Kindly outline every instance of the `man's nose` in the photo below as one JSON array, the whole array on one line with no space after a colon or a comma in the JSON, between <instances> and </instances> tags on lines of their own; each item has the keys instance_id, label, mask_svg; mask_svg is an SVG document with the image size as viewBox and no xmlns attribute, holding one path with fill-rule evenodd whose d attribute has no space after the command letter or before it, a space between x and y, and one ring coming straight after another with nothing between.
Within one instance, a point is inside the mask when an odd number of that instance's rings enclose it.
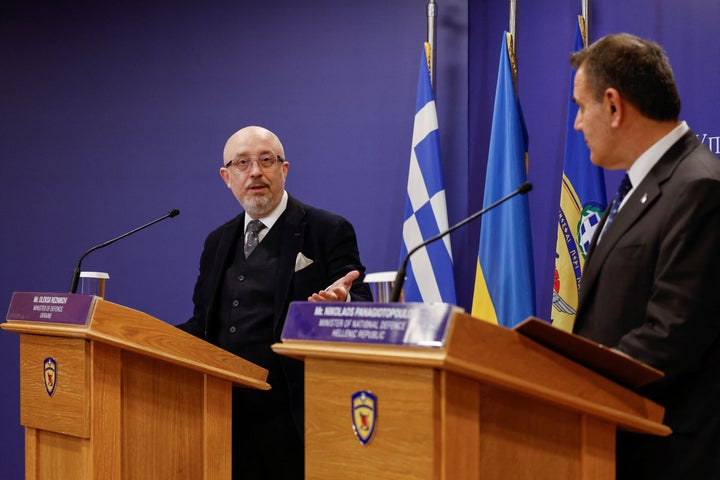
<instances>
[{"instance_id":1,"label":"man's nose","mask_svg":"<svg viewBox=\"0 0 720 480\"><path fill-rule=\"evenodd\" d=\"M250 162L249 172L251 176L257 176L262 174L263 172L259 162L259 159L251 159Z\"/></svg>"},{"instance_id":2,"label":"man's nose","mask_svg":"<svg viewBox=\"0 0 720 480\"><path fill-rule=\"evenodd\" d=\"M576 131L581 131L582 129L582 123L580 111L579 110L576 114L573 127Z\"/></svg>"}]
</instances>

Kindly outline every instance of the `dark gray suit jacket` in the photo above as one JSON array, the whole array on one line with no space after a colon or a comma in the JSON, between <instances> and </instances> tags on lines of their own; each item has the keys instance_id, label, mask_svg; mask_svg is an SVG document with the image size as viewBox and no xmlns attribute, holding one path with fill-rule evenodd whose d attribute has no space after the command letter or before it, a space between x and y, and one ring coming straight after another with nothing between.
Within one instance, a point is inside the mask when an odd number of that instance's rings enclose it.
<instances>
[{"instance_id":1,"label":"dark gray suit jacket","mask_svg":"<svg viewBox=\"0 0 720 480\"><path fill-rule=\"evenodd\" d=\"M671 147L633 192L599 242L594 239L584 268L574 333L619 350L666 373L666 378L639 391L666 408L665 423L675 431L669 438L662 438L622 433L618 437L618 479L627 478L720 478L720 161L690 131Z\"/></svg>"},{"instance_id":2,"label":"dark gray suit jacket","mask_svg":"<svg viewBox=\"0 0 720 480\"><path fill-rule=\"evenodd\" d=\"M372 295L367 284L361 281L365 269L360 261L355 232L351 224L342 217L305 204L289 195L283 221L273 226L281 228L283 250L278 260L273 323L275 341L279 341L289 305L291 301L305 301L311 294L323 289L352 270L360 270L361 276L351 287L351 298L356 301L372 301ZM177 327L209 341L208 332L212 331L219 312L218 300L221 294L223 277L236 242L243 236L244 224L244 212L208 235L200 261L200 270L193 294L194 309L192 318ZM302 362L281 356L281 362L291 395L294 415L298 426L302 425L303 387ZM311 265L296 271L296 257L301 253L314 261Z\"/></svg>"}]
</instances>

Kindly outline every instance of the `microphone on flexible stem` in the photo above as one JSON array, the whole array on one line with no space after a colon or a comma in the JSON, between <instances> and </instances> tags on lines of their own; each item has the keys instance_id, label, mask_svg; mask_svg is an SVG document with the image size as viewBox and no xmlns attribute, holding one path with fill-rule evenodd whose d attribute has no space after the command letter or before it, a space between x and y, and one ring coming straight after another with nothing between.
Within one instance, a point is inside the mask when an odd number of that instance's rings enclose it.
<instances>
[{"instance_id":1,"label":"microphone on flexible stem","mask_svg":"<svg viewBox=\"0 0 720 480\"><path fill-rule=\"evenodd\" d=\"M126 233L115 238L93 247L86 251L79 259L75 268L71 282L69 293L76 293L81 269L82 260L90 253L94 251L107 246L119 240L146 228L167 218L171 218L179 215L180 211L177 209L173 209L165 215L157 219Z\"/></svg>"},{"instance_id":2,"label":"microphone on flexible stem","mask_svg":"<svg viewBox=\"0 0 720 480\"><path fill-rule=\"evenodd\" d=\"M521 194L525 194L532 189L532 184L528 181L519 186L516 190L463 220L446 230L432 237L418 245L409 251L405 257L396 275L390 299L390 302L398 302L405 279L407 264L411 255L420 249L435 241L440 239L460 227L479 217L515 196Z\"/></svg>"}]
</instances>

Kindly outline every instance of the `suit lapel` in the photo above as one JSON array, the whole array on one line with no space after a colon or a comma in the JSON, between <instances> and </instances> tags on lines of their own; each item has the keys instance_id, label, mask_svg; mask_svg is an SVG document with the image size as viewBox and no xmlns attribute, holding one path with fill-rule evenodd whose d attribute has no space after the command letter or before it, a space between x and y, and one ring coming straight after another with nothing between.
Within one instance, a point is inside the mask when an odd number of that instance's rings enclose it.
<instances>
[{"instance_id":1,"label":"suit lapel","mask_svg":"<svg viewBox=\"0 0 720 480\"><path fill-rule=\"evenodd\" d=\"M296 257L302 248L305 231L305 211L301 203L289 195L288 202L284 215L285 219L282 223L281 240L282 244L277 271L277 287L275 295L275 311L274 322L276 329L282 322L288 301L292 300L290 290L294 273Z\"/></svg>"},{"instance_id":2,"label":"suit lapel","mask_svg":"<svg viewBox=\"0 0 720 480\"><path fill-rule=\"evenodd\" d=\"M638 186L633 191L615 217L611 226L603 233L602 240L598 242L598 235L604 225L606 218L605 214L591 246L590 251L582 276L580 306L585 303L583 298L588 296L593 289L604 264L608 256L618 242L655 204L662 195L661 185L670 177L677 166L690 151L696 147L698 142L694 133L690 130L666 152Z\"/></svg>"},{"instance_id":3,"label":"suit lapel","mask_svg":"<svg viewBox=\"0 0 720 480\"><path fill-rule=\"evenodd\" d=\"M216 283L219 283L220 278L224 275L225 265L227 262L231 252L230 251L236 243L236 239L241 235L244 228L244 213L239 215L238 215L229 227L224 231L218 244L217 251L214 259L214 263L213 267L214 271L220 271L224 273L215 279L217 279Z\"/></svg>"},{"instance_id":4,"label":"suit lapel","mask_svg":"<svg viewBox=\"0 0 720 480\"><path fill-rule=\"evenodd\" d=\"M602 240L598 242L596 237L591 256L585 264L585 270L582 275L588 279L583 284L583 288L587 285L591 285L608 256L617 243L627 232L652 206L661 193L659 185L655 179L648 176L643 181L632 193L622 208L616 215L610 227L602 234ZM604 226L604 222L597 227L599 231Z\"/></svg>"}]
</instances>

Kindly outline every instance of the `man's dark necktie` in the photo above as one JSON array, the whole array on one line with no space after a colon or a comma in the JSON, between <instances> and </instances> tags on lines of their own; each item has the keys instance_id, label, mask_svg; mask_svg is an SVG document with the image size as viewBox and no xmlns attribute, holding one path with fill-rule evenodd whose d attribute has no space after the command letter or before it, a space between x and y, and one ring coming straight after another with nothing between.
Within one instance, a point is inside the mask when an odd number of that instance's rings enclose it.
<instances>
[{"instance_id":1,"label":"man's dark necktie","mask_svg":"<svg viewBox=\"0 0 720 480\"><path fill-rule=\"evenodd\" d=\"M612 202L608 217L604 225L601 235L602 236L605 232L613 220L618 211L621 204L623 200L632 187L632 184L627 174L626 173Z\"/></svg>"},{"instance_id":2,"label":"man's dark necktie","mask_svg":"<svg viewBox=\"0 0 720 480\"><path fill-rule=\"evenodd\" d=\"M251 220L248 224L247 229L245 234L244 249L245 258L248 258L257 246L259 242L258 232L260 232L265 226L261 221L257 220Z\"/></svg>"}]
</instances>

